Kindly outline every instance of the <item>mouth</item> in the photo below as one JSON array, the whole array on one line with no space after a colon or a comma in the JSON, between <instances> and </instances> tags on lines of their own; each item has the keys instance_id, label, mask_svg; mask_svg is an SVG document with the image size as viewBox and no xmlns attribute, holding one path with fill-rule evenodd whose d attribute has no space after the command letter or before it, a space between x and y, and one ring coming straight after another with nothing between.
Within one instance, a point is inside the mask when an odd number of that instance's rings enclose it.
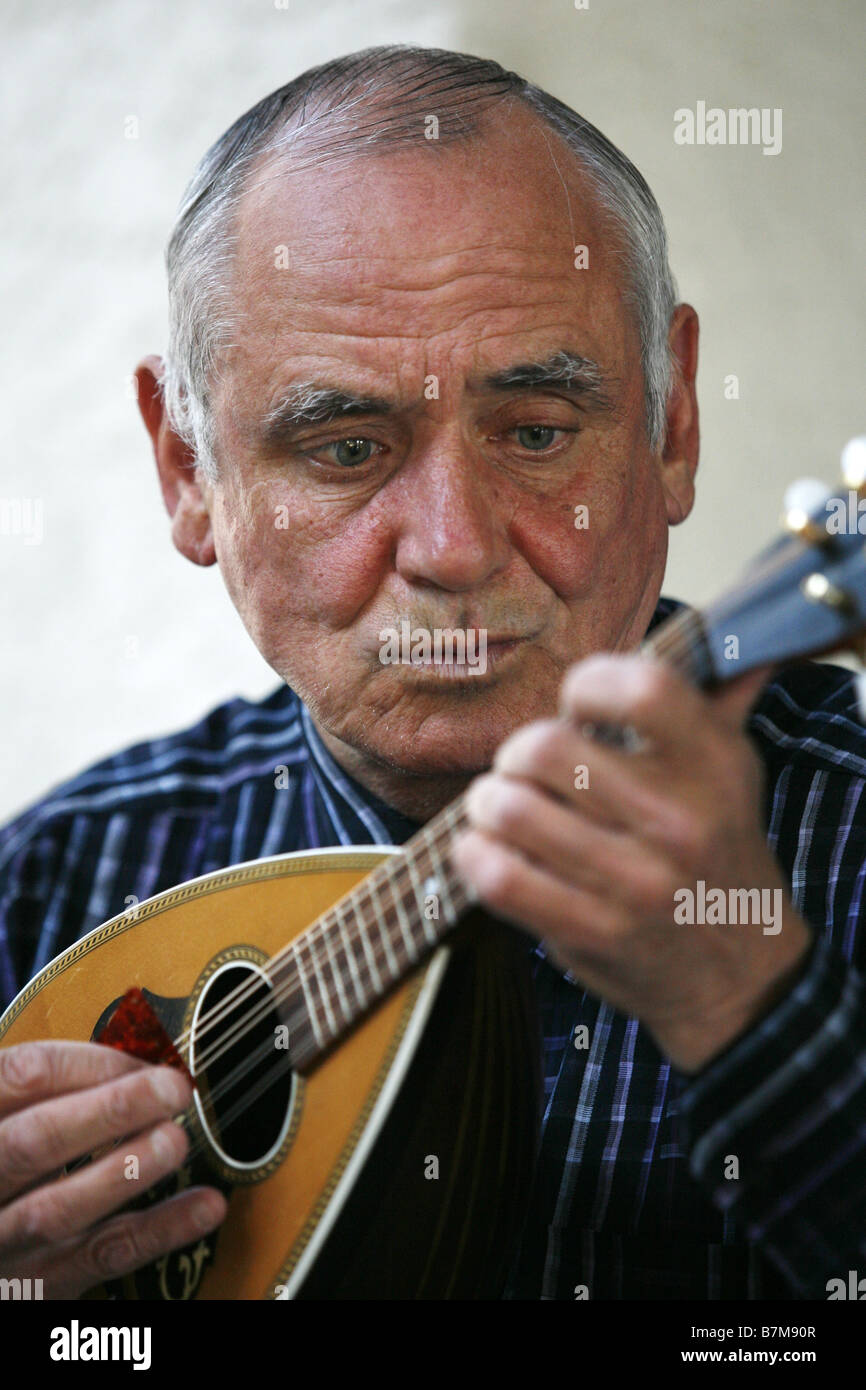
<instances>
[{"instance_id":1,"label":"mouth","mask_svg":"<svg viewBox=\"0 0 866 1390\"><path fill-rule=\"evenodd\" d=\"M443 682L486 684L495 673L499 672L533 641L537 633L523 636L503 636L487 639L486 644L476 651L475 661L456 662L446 658L414 661L402 665L409 679L416 683L438 683Z\"/></svg>"}]
</instances>

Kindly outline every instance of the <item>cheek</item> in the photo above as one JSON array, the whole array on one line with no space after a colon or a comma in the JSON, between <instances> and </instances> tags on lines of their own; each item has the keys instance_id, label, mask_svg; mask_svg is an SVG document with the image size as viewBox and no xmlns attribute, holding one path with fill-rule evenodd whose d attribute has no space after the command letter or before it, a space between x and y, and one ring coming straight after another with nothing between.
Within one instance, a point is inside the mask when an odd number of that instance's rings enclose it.
<instances>
[{"instance_id":1,"label":"cheek","mask_svg":"<svg viewBox=\"0 0 866 1390\"><path fill-rule=\"evenodd\" d=\"M552 505L550 500L533 499L524 501L513 517L510 532L512 542L538 578L561 598L565 600L577 597L585 590L595 570L599 539L598 527L592 528L592 507L585 513L586 504L573 502L570 496ZM583 507L584 511L576 512L575 506Z\"/></svg>"},{"instance_id":2,"label":"cheek","mask_svg":"<svg viewBox=\"0 0 866 1390\"><path fill-rule=\"evenodd\" d=\"M375 525L363 525L336 506L311 508L306 498L303 503L282 486L262 485L246 497L245 505L223 510L217 543L218 558L229 591L249 630L263 647L282 647L297 627L336 632L350 625L371 599L379 585L388 550L386 539Z\"/></svg>"},{"instance_id":3,"label":"cheek","mask_svg":"<svg viewBox=\"0 0 866 1390\"><path fill-rule=\"evenodd\" d=\"M573 480L554 503L549 499L525 499L514 515L510 529L511 539L543 582L565 602L641 586L666 555L667 522L660 480L651 462L606 468L599 460L599 467Z\"/></svg>"}]
</instances>

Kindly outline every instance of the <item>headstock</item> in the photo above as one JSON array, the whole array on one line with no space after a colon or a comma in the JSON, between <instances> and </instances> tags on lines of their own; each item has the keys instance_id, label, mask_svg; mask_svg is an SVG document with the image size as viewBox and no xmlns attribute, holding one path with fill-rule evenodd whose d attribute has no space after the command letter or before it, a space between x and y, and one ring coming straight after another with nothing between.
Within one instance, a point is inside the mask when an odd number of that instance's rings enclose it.
<instances>
[{"instance_id":1,"label":"headstock","mask_svg":"<svg viewBox=\"0 0 866 1390\"><path fill-rule=\"evenodd\" d=\"M703 684L729 681L756 667L846 649L862 650L866 628L866 436L852 440L842 453L844 487L834 492L811 479L796 485L786 493L782 535L760 554L739 585L708 608L677 623L676 617L659 629L647 645L686 668Z\"/></svg>"}]
</instances>

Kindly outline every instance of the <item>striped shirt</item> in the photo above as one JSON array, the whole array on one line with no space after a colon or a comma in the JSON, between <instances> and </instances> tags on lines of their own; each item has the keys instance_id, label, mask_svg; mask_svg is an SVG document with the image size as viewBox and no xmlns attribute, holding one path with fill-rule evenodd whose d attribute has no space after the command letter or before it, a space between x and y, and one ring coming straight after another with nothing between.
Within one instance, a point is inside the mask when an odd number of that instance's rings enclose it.
<instances>
[{"instance_id":1,"label":"striped shirt","mask_svg":"<svg viewBox=\"0 0 866 1390\"><path fill-rule=\"evenodd\" d=\"M859 722L853 677L839 668L805 663L787 668L765 689L748 725L766 770L765 819L768 838L788 877L795 905L816 931L815 944L792 992L765 1017L694 1076L683 1076L665 1060L641 1025L592 997L550 965L540 945L532 952L542 1024L545 1087L542 1139L526 1224L506 1298L825 1298L828 1280L866 1271L866 986L861 975L866 864L866 732ZM127 749L58 787L0 831L0 981L5 1005L47 961L105 920L175 884L237 862L321 846L404 842L419 827L351 779L329 755L300 699L284 685L260 703L230 700L189 730ZM654 623L674 607L662 599Z\"/></svg>"}]
</instances>

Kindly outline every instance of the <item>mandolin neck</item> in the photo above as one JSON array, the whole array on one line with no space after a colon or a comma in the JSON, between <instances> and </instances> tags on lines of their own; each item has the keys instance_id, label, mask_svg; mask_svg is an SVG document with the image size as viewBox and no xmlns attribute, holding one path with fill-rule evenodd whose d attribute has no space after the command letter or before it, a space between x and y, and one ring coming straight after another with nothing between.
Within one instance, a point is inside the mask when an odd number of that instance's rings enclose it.
<instances>
[{"instance_id":1,"label":"mandolin neck","mask_svg":"<svg viewBox=\"0 0 866 1390\"><path fill-rule=\"evenodd\" d=\"M390 854L360 884L324 914L271 963L272 979L281 985L281 971L300 981L305 1006L303 1027L293 1029L292 1056L296 1067L311 1063L354 1025L372 1006L421 962L457 924L473 901L452 863L451 848L455 835L468 824L462 795L427 823L404 847L402 854Z\"/></svg>"},{"instance_id":2,"label":"mandolin neck","mask_svg":"<svg viewBox=\"0 0 866 1390\"><path fill-rule=\"evenodd\" d=\"M642 652L665 662L698 687L704 686L717 678L711 659L703 616L698 610L684 607L673 614L647 637L642 645Z\"/></svg>"}]
</instances>

